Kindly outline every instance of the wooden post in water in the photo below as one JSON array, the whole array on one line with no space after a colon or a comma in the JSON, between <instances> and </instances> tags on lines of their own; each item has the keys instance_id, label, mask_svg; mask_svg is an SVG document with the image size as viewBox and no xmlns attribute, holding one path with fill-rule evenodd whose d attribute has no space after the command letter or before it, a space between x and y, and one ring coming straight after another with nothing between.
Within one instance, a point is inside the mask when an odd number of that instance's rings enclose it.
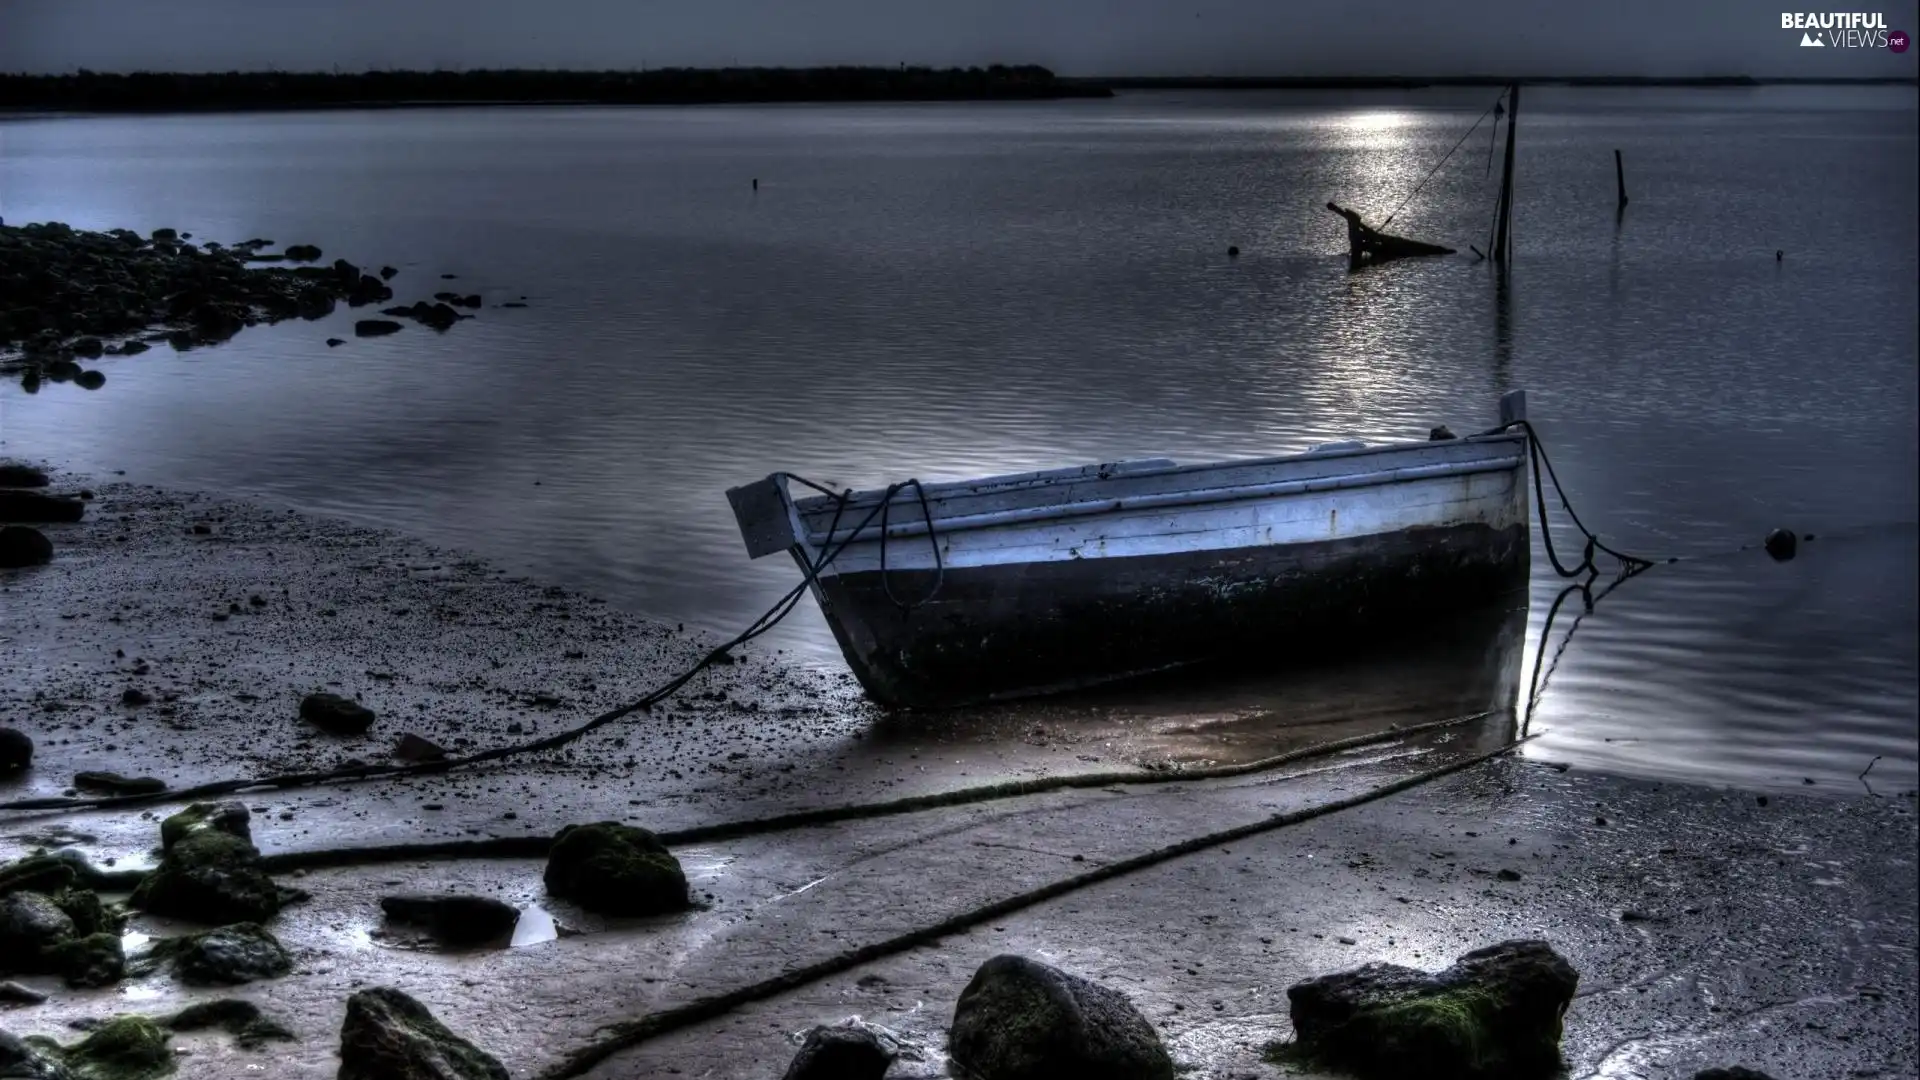
<instances>
[{"instance_id":1,"label":"wooden post in water","mask_svg":"<svg viewBox=\"0 0 1920 1080\"><path fill-rule=\"evenodd\" d=\"M1616 161L1616 171L1618 195L1618 206L1624 208L1629 201L1624 180L1624 170L1621 151L1617 148L1614 152Z\"/></svg>"},{"instance_id":2,"label":"wooden post in water","mask_svg":"<svg viewBox=\"0 0 1920 1080\"><path fill-rule=\"evenodd\" d=\"M1508 92L1508 126L1503 169L1503 176L1495 237L1491 254L1497 265L1506 265L1511 253L1511 217L1515 156L1515 136L1519 106L1520 87L1517 82L1510 85Z\"/></svg>"}]
</instances>

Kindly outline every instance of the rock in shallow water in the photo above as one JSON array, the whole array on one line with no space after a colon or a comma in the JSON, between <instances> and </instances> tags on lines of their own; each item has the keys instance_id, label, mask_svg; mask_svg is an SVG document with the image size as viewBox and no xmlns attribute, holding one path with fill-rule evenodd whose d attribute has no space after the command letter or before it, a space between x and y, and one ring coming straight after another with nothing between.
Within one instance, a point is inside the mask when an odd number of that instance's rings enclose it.
<instances>
[{"instance_id":1,"label":"rock in shallow water","mask_svg":"<svg viewBox=\"0 0 1920 1080\"><path fill-rule=\"evenodd\" d=\"M96 1028L84 1039L64 1049L50 1039L32 1036L22 1042L44 1062L52 1062L60 1071L36 1073L0 1071L0 1076L24 1075L35 1079L72 1077L76 1080L154 1080L172 1074L176 1067L175 1056L168 1044L169 1034L145 1016L129 1015L114 1018ZM7 1049L0 1043L0 1064L6 1061Z\"/></svg>"},{"instance_id":2,"label":"rock in shallow water","mask_svg":"<svg viewBox=\"0 0 1920 1080\"><path fill-rule=\"evenodd\" d=\"M512 932L519 918L519 910L512 905L492 898L451 894L412 893L382 897L381 906L389 920L421 927L444 943L455 945L478 944L503 938Z\"/></svg>"},{"instance_id":3,"label":"rock in shallow water","mask_svg":"<svg viewBox=\"0 0 1920 1080\"><path fill-rule=\"evenodd\" d=\"M398 990L382 987L357 992L349 998L341 1031L339 1080L509 1080L507 1071L497 1060L448 1030L421 1004Z\"/></svg>"},{"instance_id":4,"label":"rock in shallow water","mask_svg":"<svg viewBox=\"0 0 1920 1080\"><path fill-rule=\"evenodd\" d=\"M1577 972L1544 941L1509 941L1463 955L1452 967L1435 974L1381 962L1303 982L1287 990L1296 1037L1290 1053L1363 1077L1510 1078L1552 1075L1560 1066L1562 1020L1579 982Z\"/></svg>"},{"instance_id":5,"label":"rock in shallow water","mask_svg":"<svg viewBox=\"0 0 1920 1080\"><path fill-rule=\"evenodd\" d=\"M554 896L571 901L592 912L613 916L642 916L683 910L690 905L685 875L673 854L648 830L612 822L599 823L567 826L556 835L544 874L546 889Z\"/></svg>"},{"instance_id":6,"label":"rock in shallow water","mask_svg":"<svg viewBox=\"0 0 1920 1080\"><path fill-rule=\"evenodd\" d=\"M369 320L360 320L355 323L355 334L360 337L381 336L396 333L403 328L401 324L387 319L373 319Z\"/></svg>"},{"instance_id":7,"label":"rock in shallow water","mask_svg":"<svg viewBox=\"0 0 1920 1080\"><path fill-rule=\"evenodd\" d=\"M1173 1064L1153 1027L1121 993L1024 957L1003 954L982 964L956 1004L948 1048L952 1058L982 1080L1057 1080L1062 1077L1099 1077L1105 1080L1173 1080Z\"/></svg>"},{"instance_id":8,"label":"rock in shallow water","mask_svg":"<svg viewBox=\"0 0 1920 1080\"><path fill-rule=\"evenodd\" d=\"M834 1027L820 1026L809 1031L798 1053L783 1076L783 1080L882 1080L896 1056L873 1034L859 1027Z\"/></svg>"}]
</instances>

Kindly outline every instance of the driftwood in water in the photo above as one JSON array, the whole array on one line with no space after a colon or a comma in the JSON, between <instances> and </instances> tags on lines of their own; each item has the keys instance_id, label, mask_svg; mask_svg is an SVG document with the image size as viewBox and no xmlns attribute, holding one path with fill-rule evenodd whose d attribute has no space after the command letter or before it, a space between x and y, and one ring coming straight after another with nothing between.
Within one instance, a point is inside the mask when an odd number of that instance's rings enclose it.
<instances>
[{"instance_id":1,"label":"driftwood in water","mask_svg":"<svg viewBox=\"0 0 1920 1080\"><path fill-rule=\"evenodd\" d=\"M1356 265L1398 258L1453 254L1454 249L1382 233L1365 225L1358 213L1329 202L1327 208L1347 220L1351 262Z\"/></svg>"}]
</instances>

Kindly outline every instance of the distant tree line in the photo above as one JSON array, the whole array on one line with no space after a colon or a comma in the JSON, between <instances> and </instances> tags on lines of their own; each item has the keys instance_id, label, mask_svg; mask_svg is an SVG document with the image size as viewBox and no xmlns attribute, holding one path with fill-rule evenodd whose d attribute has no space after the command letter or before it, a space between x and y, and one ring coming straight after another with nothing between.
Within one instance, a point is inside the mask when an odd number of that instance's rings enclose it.
<instances>
[{"instance_id":1,"label":"distant tree line","mask_svg":"<svg viewBox=\"0 0 1920 1080\"><path fill-rule=\"evenodd\" d=\"M1020 100L1112 96L1109 87L1089 82L1060 80L1047 68L1030 65L938 69L903 65L898 67L740 68L666 68L637 71L474 70L470 71L377 71L358 73L243 72L184 74L144 72L119 74L83 71L60 75L0 75L0 107L113 111L270 108L285 109L415 104L524 103L686 104L715 103L982 100Z\"/></svg>"}]
</instances>

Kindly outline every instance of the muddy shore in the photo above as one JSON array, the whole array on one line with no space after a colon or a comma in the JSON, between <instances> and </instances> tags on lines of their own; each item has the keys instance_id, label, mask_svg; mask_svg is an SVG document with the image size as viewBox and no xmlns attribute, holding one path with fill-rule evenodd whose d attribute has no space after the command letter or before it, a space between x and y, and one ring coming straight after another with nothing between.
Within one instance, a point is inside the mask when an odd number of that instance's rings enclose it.
<instances>
[{"instance_id":1,"label":"muddy shore","mask_svg":"<svg viewBox=\"0 0 1920 1080\"><path fill-rule=\"evenodd\" d=\"M799 1030L858 1014L920 1048L890 1076L945 1077L942 1037L957 995L978 963L1000 952L1025 953L1126 991L1195 1078L1286 1076L1261 1050L1287 1034L1285 987L1300 979L1376 959L1437 968L1463 950L1516 935L1549 938L1583 974L1565 1041L1572 1077L1686 1077L1706 1065L1742 1063L1788 1077L1917 1076L1915 817L1911 800L1772 796L1616 779L1507 758L1412 791L1105 882L613 1056L591 1076L778 1076ZM459 752L547 734L641 695L718 643L394 534L228 499L62 475L55 487L95 493L83 522L45 527L58 551L51 565L0 575L0 721L36 740L34 769L0 785L0 800L62 794L83 769L155 777L171 784L388 759L408 731ZM88 992L26 978L49 1002L0 1011L0 1029L70 1037L71 1021L132 1011L158 1015L203 997L244 996L293 1028L300 1041L243 1051L222 1034L181 1036L182 1075L332 1077L344 997L363 985L396 985L522 1076L534 1076L607 1023L753 981L1182 838L1351 795L1511 738L1504 718L1229 781L1056 793L705 845L679 852L702 908L681 917L608 921L544 898L538 860L415 861L311 871L293 882L313 894L273 923L297 961L293 975L223 992L184 987L159 974ZM1236 723L1226 709L1128 730L1124 710L1035 710L920 721L880 716L843 677L797 667L749 646L736 664L709 669L668 705L596 733L564 751L449 776L250 795L254 837L268 854L405 841L550 834L569 822L612 819L668 830L819 805L896 797L1005 779L1232 756L1232 739L1197 742L1188 730ZM526 906L516 948L439 952L400 947L381 933L380 894L452 887ZM0 815L0 860L59 845L122 868L150 863L161 808ZM299 699L318 689L358 698L378 715L366 737L328 737L298 720ZM1352 731L1325 722L1291 734L1303 743ZM181 928L136 916L132 932L155 937Z\"/></svg>"}]
</instances>

